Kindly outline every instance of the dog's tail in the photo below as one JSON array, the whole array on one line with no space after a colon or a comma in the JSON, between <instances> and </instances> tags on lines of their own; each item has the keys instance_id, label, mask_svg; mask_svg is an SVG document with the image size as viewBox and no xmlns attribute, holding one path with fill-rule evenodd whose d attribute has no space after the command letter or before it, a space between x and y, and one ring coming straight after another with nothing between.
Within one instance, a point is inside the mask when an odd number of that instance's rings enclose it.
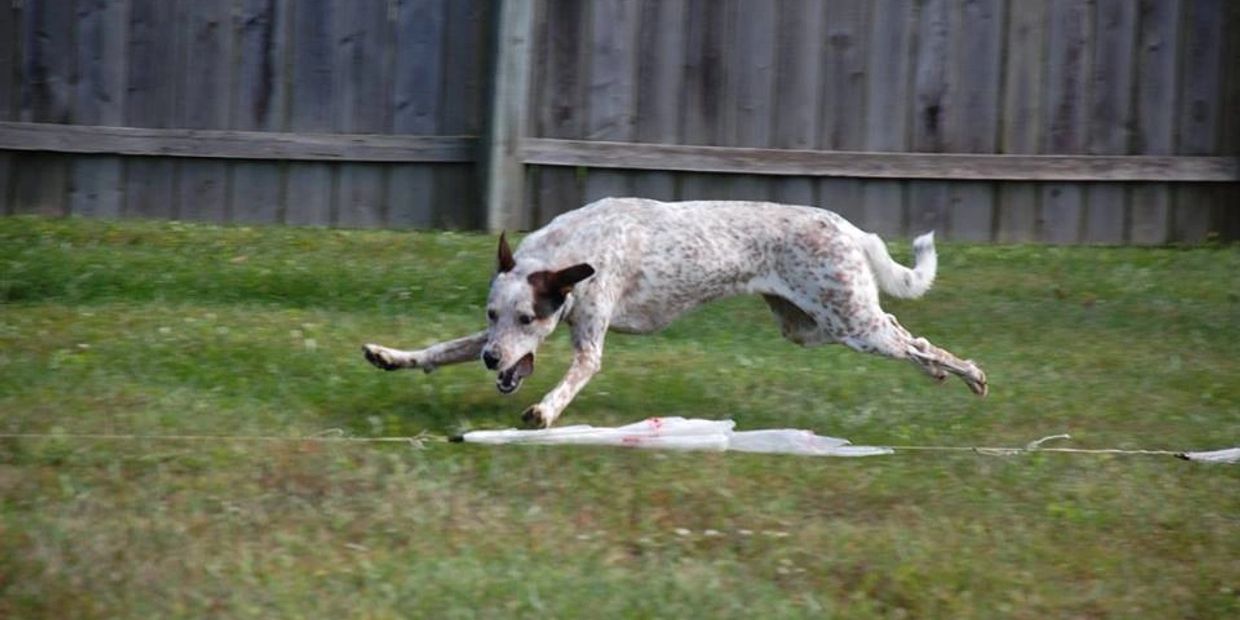
<instances>
[{"instance_id":1,"label":"dog's tail","mask_svg":"<svg viewBox=\"0 0 1240 620\"><path fill-rule=\"evenodd\" d=\"M933 284L937 270L937 255L934 244L934 233L930 232L916 238L913 243L914 257L914 267L910 269L895 262L891 257L883 240L875 234L867 234L863 243L864 249L872 271L881 290L892 296L900 298L918 298L927 292Z\"/></svg>"}]
</instances>

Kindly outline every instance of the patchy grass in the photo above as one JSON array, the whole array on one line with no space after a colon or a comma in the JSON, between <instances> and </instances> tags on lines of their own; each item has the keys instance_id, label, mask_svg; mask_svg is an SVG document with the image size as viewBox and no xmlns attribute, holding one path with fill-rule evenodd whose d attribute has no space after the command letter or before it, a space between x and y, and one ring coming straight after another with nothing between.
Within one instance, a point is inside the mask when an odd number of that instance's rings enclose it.
<instances>
[{"instance_id":1,"label":"patchy grass","mask_svg":"<svg viewBox=\"0 0 1240 620\"><path fill-rule=\"evenodd\" d=\"M0 617L346 617L603 616L1224 617L1240 615L1240 469L1149 457L991 456L906 453L864 460L432 444L421 451L402 446L78 441L0 439ZM381 373L363 363L357 346L366 341L416 346L479 328L494 240L478 235L215 227L189 224L115 223L0 219L0 432L302 435L340 427L356 435L438 433L514 425L521 410L552 385L567 362L563 336L549 343L538 372L517 397L500 398L480 364L422 373ZM976 400L958 381L935 387L911 366L832 348L806 350L784 343L759 299L735 299L695 312L658 337L611 337L604 371L569 409L565 422L624 423L652 414L735 418L744 429L791 425L868 443L1015 444L1066 431L1078 447L1214 448L1240 444L1240 252L1234 246L1185 250L947 246L941 249L941 279L927 299L886 304L914 332L985 365L993 396Z\"/></svg>"}]
</instances>

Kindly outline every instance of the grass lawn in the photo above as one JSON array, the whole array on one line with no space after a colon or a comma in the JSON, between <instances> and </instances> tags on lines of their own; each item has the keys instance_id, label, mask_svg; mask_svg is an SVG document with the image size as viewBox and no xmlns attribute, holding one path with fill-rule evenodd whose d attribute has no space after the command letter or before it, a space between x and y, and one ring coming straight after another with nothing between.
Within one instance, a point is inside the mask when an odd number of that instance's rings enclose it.
<instances>
[{"instance_id":1,"label":"grass lawn","mask_svg":"<svg viewBox=\"0 0 1240 620\"><path fill-rule=\"evenodd\" d=\"M288 443L111 441L0 439L0 617L695 617L1240 617L1240 466L1192 464L1165 457L908 453L854 460L733 454L671 454L613 449ZM544 347L537 372L514 397L502 398L480 363L435 372L382 373L362 361L363 341L413 347L479 329L495 240L472 234L372 232L6 218L0 226L0 432L267 435L300 436L338 427L358 437L509 427L564 371L569 346L561 332ZM1072 433L1074 447L1210 449L1240 445L1240 248L1126 249L940 246L940 280L923 300L884 302L910 330L984 365L992 396L978 400L957 380L936 386L910 365L833 348L801 349L783 341L760 298L733 299L696 312L656 337L611 336L603 370L569 409L560 423L619 424L657 414L736 419L739 428L800 427L866 444L1020 445L1047 434Z\"/></svg>"}]
</instances>

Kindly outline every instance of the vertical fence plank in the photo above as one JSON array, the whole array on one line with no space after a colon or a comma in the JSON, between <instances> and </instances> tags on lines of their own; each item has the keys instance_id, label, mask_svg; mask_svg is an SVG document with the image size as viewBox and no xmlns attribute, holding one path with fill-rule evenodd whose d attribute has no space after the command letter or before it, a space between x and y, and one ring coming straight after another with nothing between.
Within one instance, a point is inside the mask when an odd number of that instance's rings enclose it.
<instances>
[{"instance_id":1,"label":"vertical fence plank","mask_svg":"<svg viewBox=\"0 0 1240 620\"><path fill-rule=\"evenodd\" d=\"M445 12L445 0L397 0L393 69L393 132L397 134L432 135L438 131L439 109L439 96L443 79ZM433 223L436 166L429 164L396 164L390 170L388 180L388 225L398 227L430 228Z\"/></svg>"},{"instance_id":2,"label":"vertical fence plank","mask_svg":"<svg viewBox=\"0 0 1240 620\"><path fill-rule=\"evenodd\" d=\"M1176 65L1180 8L1178 0L1142 0L1139 5L1137 76L1135 101L1136 123L1136 150L1139 154L1165 155L1174 152L1174 127L1170 111L1174 109L1176 98ZM1164 183L1136 183L1131 191L1129 240L1137 244L1161 244L1168 242L1171 195L1169 186Z\"/></svg>"},{"instance_id":3,"label":"vertical fence plank","mask_svg":"<svg viewBox=\"0 0 1240 620\"><path fill-rule=\"evenodd\" d=\"M1240 3L1227 3L1223 31L1232 35L1225 37L1226 48L1224 52L1224 91L1222 97L1220 143L1218 152L1225 155L1240 156L1240 114L1230 113L1228 111L1240 110L1240 38L1233 33L1240 31ZM1223 240L1232 242L1240 241L1240 209L1235 205L1240 205L1240 183L1230 183L1219 189L1222 193L1218 204L1220 212L1219 229Z\"/></svg>"},{"instance_id":4,"label":"vertical fence plank","mask_svg":"<svg viewBox=\"0 0 1240 620\"><path fill-rule=\"evenodd\" d=\"M388 47L387 5L382 2L357 2L353 0L337 0L334 9L336 32L334 56L336 81L336 130L348 133L386 133L390 126L387 115L390 98L387 91L388 61L386 54ZM382 226L385 221L384 168L376 164L346 162L339 165L337 170L336 223L341 226L371 228Z\"/></svg>"},{"instance_id":5,"label":"vertical fence plank","mask_svg":"<svg viewBox=\"0 0 1240 620\"><path fill-rule=\"evenodd\" d=\"M535 122L537 136L553 138L580 138L584 133L584 108L585 58L583 51L587 44L585 3L544 0L544 23L540 26L545 29L539 39L545 42L545 54L541 59L541 92ZM533 224L542 225L562 213L580 206L582 202L582 190L575 169L568 167L538 167L536 171L537 176L536 207Z\"/></svg>"},{"instance_id":6,"label":"vertical fence plank","mask_svg":"<svg viewBox=\"0 0 1240 620\"><path fill-rule=\"evenodd\" d=\"M951 152L996 153L998 144L1002 47L1005 18L1003 0L977 0L961 4L952 13L954 35L951 56L952 77L949 81L951 107L944 120L947 126L946 145ZM953 239L974 242L992 241L995 218L996 184L987 182L961 182L951 184L949 220Z\"/></svg>"},{"instance_id":7,"label":"vertical fence plank","mask_svg":"<svg viewBox=\"0 0 1240 620\"><path fill-rule=\"evenodd\" d=\"M289 103L287 128L294 132L331 132L334 128L333 92L335 88L334 61L335 28L334 3L330 0L300 0L291 4L291 41ZM286 173L285 223L299 225L325 226L333 223L333 169L329 164L317 162L289 162Z\"/></svg>"},{"instance_id":8,"label":"vertical fence plank","mask_svg":"<svg viewBox=\"0 0 1240 620\"><path fill-rule=\"evenodd\" d=\"M870 0L841 0L826 3L823 14L806 18L817 21L824 35L814 53L821 67L820 123L815 147L830 150L863 150L869 147L867 125L873 106L866 103L870 74L869 68ZM884 192L883 187L899 189L899 183L880 183L869 189L871 182L848 178L824 178L817 181L818 204L868 228L871 223L866 211L866 190L874 197ZM889 114L893 111L884 109L881 114Z\"/></svg>"},{"instance_id":9,"label":"vertical fence plank","mask_svg":"<svg viewBox=\"0 0 1240 620\"><path fill-rule=\"evenodd\" d=\"M256 131L282 131L287 100L284 64L286 58L289 0L241 0L234 31L238 62L232 74L232 105L231 125L234 129ZM230 219L235 222L252 223L273 223L281 221L284 180L282 163L253 161L233 163L230 203Z\"/></svg>"},{"instance_id":10,"label":"vertical fence plank","mask_svg":"<svg viewBox=\"0 0 1240 620\"><path fill-rule=\"evenodd\" d=\"M1134 122L1131 97L1134 74L1133 67L1137 6L1129 0L1097 0L1097 15L1093 35L1095 45L1090 92L1088 150L1094 154L1123 155L1128 153L1132 141L1131 128ZM1087 207L1083 240L1088 243L1119 244L1125 240L1127 188L1119 184L1093 183L1086 186Z\"/></svg>"},{"instance_id":11,"label":"vertical fence plank","mask_svg":"<svg viewBox=\"0 0 1240 620\"><path fill-rule=\"evenodd\" d=\"M116 126L124 124L125 74L125 45L127 38L127 4L122 0L78 0L76 15L77 29L76 58L78 78L74 96L74 121L83 124ZM122 159L114 156L76 157L72 162L69 212L79 216L115 218L122 212Z\"/></svg>"},{"instance_id":12,"label":"vertical fence plank","mask_svg":"<svg viewBox=\"0 0 1240 620\"><path fill-rule=\"evenodd\" d=\"M1087 113L1086 94L1089 64L1092 6L1075 0L1053 0L1047 38L1044 133L1042 145L1042 152L1060 154L1085 152ZM1083 185L1070 183L1046 183L1041 188L1042 199L1040 217L1041 240L1057 244L1067 244L1080 242L1084 210Z\"/></svg>"},{"instance_id":13,"label":"vertical fence plank","mask_svg":"<svg viewBox=\"0 0 1240 620\"><path fill-rule=\"evenodd\" d=\"M643 0L639 19L637 108L635 138L638 142L675 143L679 132L682 89L682 67L685 50L685 28L686 6L683 0ZM661 171L644 171L633 174L633 192L636 196L661 200L675 200L677 192L675 174Z\"/></svg>"},{"instance_id":14,"label":"vertical fence plank","mask_svg":"<svg viewBox=\"0 0 1240 620\"><path fill-rule=\"evenodd\" d=\"M164 128L173 126L177 93L175 54L169 32L176 31L176 0L130 0L127 94L125 101L126 126ZM125 163L125 215L132 217L174 218L178 214L175 198L176 162L159 158L128 158Z\"/></svg>"},{"instance_id":15,"label":"vertical fence plank","mask_svg":"<svg viewBox=\"0 0 1240 620\"><path fill-rule=\"evenodd\" d=\"M634 114L636 94L636 49L639 9L636 0L598 0L592 4L590 45L589 94L586 131L586 140L631 141L634 135ZM589 171L585 180L585 202L591 202L609 196L626 196L632 193L628 172L598 169Z\"/></svg>"},{"instance_id":16,"label":"vertical fence plank","mask_svg":"<svg viewBox=\"0 0 1240 620\"><path fill-rule=\"evenodd\" d=\"M911 149L918 152L941 152L945 150L948 112L954 103L950 98L948 66L950 49L950 14L947 0L927 0L921 4L916 35L916 58L914 68L913 107ZM915 181L908 182L908 233L914 235L934 230L947 239L951 239L951 227L948 218L950 207L950 181Z\"/></svg>"},{"instance_id":17,"label":"vertical fence plank","mask_svg":"<svg viewBox=\"0 0 1240 620\"><path fill-rule=\"evenodd\" d=\"M723 99L721 95L727 90L726 61L727 4L713 0L690 0L686 26L686 47L684 67L684 103L681 120L682 129L681 142L685 144L716 145L721 144L724 122ZM729 193L725 175L685 173L680 176L681 198L687 200L728 199Z\"/></svg>"},{"instance_id":18,"label":"vertical fence plank","mask_svg":"<svg viewBox=\"0 0 1240 620\"><path fill-rule=\"evenodd\" d=\"M732 146L769 147L772 139L773 103L776 62L777 16L775 2L752 3L741 0L735 0L728 5L730 33L727 58L728 71L734 78L727 81L728 88L724 95L722 144ZM759 175L730 175L728 197L735 200L765 201L771 198L771 178Z\"/></svg>"},{"instance_id":19,"label":"vertical fence plank","mask_svg":"<svg viewBox=\"0 0 1240 620\"><path fill-rule=\"evenodd\" d=\"M71 121L73 92L73 11L43 3L27 3L24 7L21 36L22 62L21 120L37 122L62 123ZM46 215L65 215L67 207L68 160L66 156L46 153L31 153L14 156L15 210Z\"/></svg>"},{"instance_id":20,"label":"vertical fence plank","mask_svg":"<svg viewBox=\"0 0 1240 620\"><path fill-rule=\"evenodd\" d=\"M18 75L18 53L20 16L18 7L10 3L0 2L0 120L9 121L17 121L19 84ZM0 215L11 214L12 204L10 200L13 186L12 179L13 155L8 152L0 152Z\"/></svg>"},{"instance_id":21,"label":"vertical fence plank","mask_svg":"<svg viewBox=\"0 0 1240 620\"><path fill-rule=\"evenodd\" d=\"M1003 75L1004 84L1003 119L1001 134L1000 152L1012 154L1028 154L1038 152L1038 138L1042 115L1041 103L1042 59L1045 28L1045 3L1016 1L1009 3L1008 25L1006 35L1006 60ZM996 229L996 241L1006 243L1031 241L1036 237L1039 191L1036 183L1008 182L1000 185Z\"/></svg>"},{"instance_id":22,"label":"vertical fence plank","mask_svg":"<svg viewBox=\"0 0 1240 620\"><path fill-rule=\"evenodd\" d=\"M21 18L18 6L10 2L0 2L0 120L9 121L18 120L20 85L18 77L19 71L19 45L21 38L19 26ZM0 204L0 214L4 212L3 204ZM0 203L4 200L0 194Z\"/></svg>"},{"instance_id":23,"label":"vertical fence plank","mask_svg":"<svg viewBox=\"0 0 1240 620\"><path fill-rule=\"evenodd\" d=\"M227 127L229 118L231 66L231 2L227 0L193 0L180 3L177 24L180 62L176 126L200 130ZM201 160L178 161L179 218L217 222L228 221L227 165L224 161Z\"/></svg>"},{"instance_id":24,"label":"vertical fence plank","mask_svg":"<svg viewBox=\"0 0 1240 620\"><path fill-rule=\"evenodd\" d=\"M821 89L820 78L823 16L822 3L814 0L779 0L774 46L776 54L774 97L774 115L771 146L777 148L800 149L812 149L817 147L818 125ZM816 202L815 181L809 177L779 177L772 181L772 200L790 204L812 205Z\"/></svg>"},{"instance_id":25,"label":"vertical fence plank","mask_svg":"<svg viewBox=\"0 0 1240 620\"><path fill-rule=\"evenodd\" d=\"M1179 68L1182 91L1177 114L1179 138L1177 153L1183 155L1217 155L1222 128L1219 107L1223 95L1222 73L1224 5L1228 0L1186 0L1183 24L1183 44ZM1206 239L1215 227L1215 220L1221 218L1220 208L1237 208L1220 203L1227 193L1197 184L1183 184L1175 190L1175 206L1173 214L1173 239L1180 242L1198 243ZM1231 110L1231 114L1240 114L1238 110Z\"/></svg>"},{"instance_id":26,"label":"vertical fence plank","mask_svg":"<svg viewBox=\"0 0 1240 620\"><path fill-rule=\"evenodd\" d=\"M500 5L489 0L448 0L446 19L446 42L450 47L445 51L444 80L441 89L439 130L444 135L481 135L484 125L483 118L491 109L484 104L491 67L487 59L492 56L491 24L500 17L489 7ZM487 223L480 180L485 178L474 165L444 165L438 167L436 178L435 211L437 225L452 228L483 228Z\"/></svg>"},{"instance_id":27,"label":"vertical fence plank","mask_svg":"<svg viewBox=\"0 0 1240 620\"><path fill-rule=\"evenodd\" d=\"M867 88L866 148L875 151L903 151L908 147L910 82L912 51L917 26L916 15L911 4L900 0L878 0L872 4L869 55L869 76ZM863 190L864 200L863 228L884 236L900 236L906 233L905 187L903 181L865 181Z\"/></svg>"}]
</instances>

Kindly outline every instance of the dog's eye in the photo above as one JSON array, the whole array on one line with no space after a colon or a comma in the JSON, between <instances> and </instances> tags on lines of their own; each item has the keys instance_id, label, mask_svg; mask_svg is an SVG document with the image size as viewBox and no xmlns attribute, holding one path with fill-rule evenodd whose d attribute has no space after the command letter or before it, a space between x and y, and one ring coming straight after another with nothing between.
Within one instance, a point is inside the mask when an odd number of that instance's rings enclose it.
<instances>
[{"instance_id":1,"label":"dog's eye","mask_svg":"<svg viewBox=\"0 0 1240 620\"><path fill-rule=\"evenodd\" d=\"M497 321L498 316L496 310L487 310L487 314L489 321L493 322Z\"/></svg>"},{"instance_id":2,"label":"dog's eye","mask_svg":"<svg viewBox=\"0 0 1240 620\"><path fill-rule=\"evenodd\" d=\"M533 322L533 318L531 315L523 314L519 316L519 322L523 325L528 325Z\"/></svg>"}]
</instances>

